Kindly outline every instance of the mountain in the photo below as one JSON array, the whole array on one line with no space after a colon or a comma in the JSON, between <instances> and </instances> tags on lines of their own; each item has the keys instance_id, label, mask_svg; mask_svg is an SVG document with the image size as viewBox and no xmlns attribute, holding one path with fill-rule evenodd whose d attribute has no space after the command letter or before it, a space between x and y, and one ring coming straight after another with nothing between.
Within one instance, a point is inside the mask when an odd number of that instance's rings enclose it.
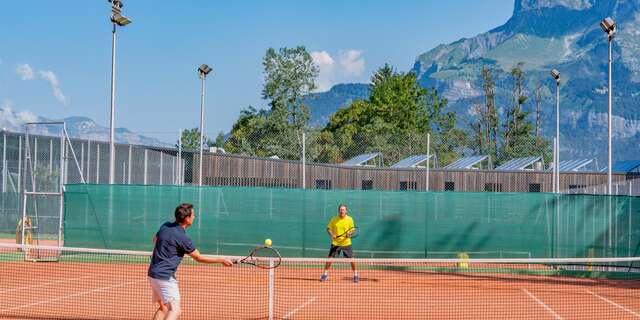
<instances>
[{"instance_id":1,"label":"mountain","mask_svg":"<svg viewBox=\"0 0 640 320\"><path fill-rule=\"evenodd\" d=\"M4 130L15 132L24 132L24 124L30 122L64 121L70 138L95 140L100 141L109 141L109 128L101 126L91 119L84 117L70 117L59 120L53 120L38 116L29 112L16 112L9 108L0 108L0 128ZM125 128L116 128L116 143L118 143L153 146L162 146L167 147L171 145L156 139L137 134ZM30 126L30 133L46 135L59 135L59 126L48 125Z\"/></svg>"},{"instance_id":2,"label":"mountain","mask_svg":"<svg viewBox=\"0 0 640 320\"><path fill-rule=\"evenodd\" d=\"M324 126L328 122L331 115L341 108L348 107L354 100L361 99L368 99L370 91L370 86L366 84L356 83L352 84L340 84L334 85L328 92L314 93L306 96L303 100L303 104L309 107L310 113L310 124L313 126Z\"/></svg>"},{"instance_id":3,"label":"mountain","mask_svg":"<svg viewBox=\"0 0 640 320\"><path fill-rule=\"evenodd\" d=\"M555 124L555 84L548 73L553 67L562 73L561 98L561 157L596 157L603 161L606 154L607 118L607 58L608 46L606 36L599 26L599 21L610 15L617 23L618 29L613 48L613 150L615 159L640 158L640 117L638 100L640 93L640 0L516 0L513 15L505 24L475 37L462 39L450 44L441 45L418 56L412 70L418 75L420 83L426 87L436 87L450 102L450 108L458 113L460 118L469 118L472 104L483 103L481 72L483 66L491 68L495 76L497 105L503 110L510 105L512 84L509 78L509 70L519 62L524 62L523 68L527 79L527 88L530 98L524 108L531 112L534 107L532 92L538 84L546 85L543 105L544 135L552 138Z\"/></svg>"}]
</instances>

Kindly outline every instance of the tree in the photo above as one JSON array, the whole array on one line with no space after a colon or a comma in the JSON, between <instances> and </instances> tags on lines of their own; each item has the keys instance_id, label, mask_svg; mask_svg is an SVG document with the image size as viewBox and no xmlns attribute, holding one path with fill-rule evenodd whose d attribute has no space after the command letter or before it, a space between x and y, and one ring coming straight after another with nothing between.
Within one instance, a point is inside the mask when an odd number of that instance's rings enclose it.
<instances>
[{"instance_id":1,"label":"tree","mask_svg":"<svg viewBox=\"0 0 640 320\"><path fill-rule=\"evenodd\" d=\"M332 135L327 141L332 141L339 151L340 156L338 160L344 160L361 153L377 151L385 154L384 159L387 165L407 156L426 152L426 133L432 133L442 139L433 139L432 150L448 153L452 152L453 138L458 139L465 134L455 127L455 113L445 113L446 99L441 99L436 89L426 89L420 86L414 73L397 73L388 64L377 70L372 77L372 88L368 100L356 100L347 108L339 110L332 116L323 131Z\"/></svg>"},{"instance_id":2,"label":"tree","mask_svg":"<svg viewBox=\"0 0 640 320\"><path fill-rule=\"evenodd\" d=\"M232 128L229 138L225 144L225 150L230 152L258 156L277 156L284 159L299 159L301 152L301 133L307 124L309 117L308 108L302 104L302 98L313 91L316 87L315 80L319 72L310 55L303 46L292 48L268 49L263 59L264 79L262 97L269 101L270 110L257 110L252 107L242 111L240 116Z\"/></svg>"},{"instance_id":3,"label":"tree","mask_svg":"<svg viewBox=\"0 0 640 320\"><path fill-rule=\"evenodd\" d=\"M216 137L214 145L216 147L222 147L224 146L225 138L224 132L220 131Z\"/></svg>"},{"instance_id":4,"label":"tree","mask_svg":"<svg viewBox=\"0 0 640 320\"><path fill-rule=\"evenodd\" d=\"M541 106L543 97L542 95L542 91L544 87L543 85L539 84L536 86L534 98L535 97L536 110L535 117L536 121L535 122L535 134L536 138L540 137L541 130L543 123L542 124L543 118L542 120Z\"/></svg>"},{"instance_id":5,"label":"tree","mask_svg":"<svg viewBox=\"0 0 640 320\"><path fill-rule=\"evenodd\" d=\"M513 81L512 98L512 105L508 111L507 109L505 122L503 125L503 142L501 158L504 160L520 156L531 155L528 150L522 150L523 144L531 142L529 138L532 137L533 126L527 118L529 113L523 110L523 106L526 102L528 98L524 89L525 76L522 69L523 63L521 62L511 69L511 76Z\"/></svg>"},{"instance_id":6,"label":"tree","mask_svg":"<svg viewBox=\"0 0 640 320\"><path fill-rule=\"evenodd\" d=\"M277 51L272 48L268 49L263 60L264 74L264 84L262 93L263 99L269 99L273 114L281 124L288 124L298 129L303 129L309 118L309 114L307 108L301 104L301 99L306 95L310 93L316 88L315 79L318 75L319 71L318 67L314 64L313 59L304 46L299 46L295 48L281 48Z\"/></svg>"},{"instance_id":7,"label":"tree","mask_svg":"<svg viewBox=\"0 0 640 320\"><path fill-rule=\"evenodd\" d=\"M181 145L183 149L190 150L200 150L200 132L199 128L193 128L191 129L183 130L181 136ZM215 146L209 138L205 136L204 139L205 143L205 147ZM177 148L179 143L176 143Z\"/></svg>"},{"instance_id":8,"label":"tree","mask_svg":"<svg viewBox=\"0 0 640 320\"><path fill-rule=\"evenodd\" d=\"M493 162L497 159L498 151L498 143L499 121L495 100L495 84L491 70L484 65L482 69L482 74L484 97L484 105L478 104L473 107L472 111L475 119L469 124L474 134L473 141L473 148L481 154L489 155Z\"/></svg>"}]
</instances>

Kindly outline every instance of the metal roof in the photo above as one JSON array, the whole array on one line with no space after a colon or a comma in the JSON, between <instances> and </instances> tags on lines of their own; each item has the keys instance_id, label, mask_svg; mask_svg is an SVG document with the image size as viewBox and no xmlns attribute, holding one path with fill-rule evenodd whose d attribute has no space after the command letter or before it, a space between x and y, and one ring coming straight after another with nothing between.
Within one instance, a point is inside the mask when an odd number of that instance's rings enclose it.
<instances>
[{"instance_id":1,"label":"metal roof","mask_svg":"<svg viewBox=\"0 0 640 320\"><path fill-rule=\"evenodd\" d=\"M433 154L429 155L425 155L421 154L423 155L413 155L401 160L398 162L392 165L391 168L413 168L424 162L428 159L434 157L434 155Z\"/></svg>"},{"instance_id":2,"label":"metal roof","mask_svg":"<svg viewBox=\"0 0 640 320\"><path fill-rule=\"evenodd\" d=\"M575 172L579 171L588 165L594 162L594 159L571 159L573 160L568 160L560 161L559 168L560 172ZM555 167L551 166L547 171L553 171Z\"/></svg>"},{"instance_id":3,"label":"metal roof","mask_svg":"<svg viewBox=\"0 0 640 320\"><path fill-rule=\"evenodd\" d=\"M489 157L486 155L478 155L480 156L475 156L465 157L458 160L442 168L445 169L473 169L473 166L483 161Z\"/></svg>"},{"instance_id":4,"label":"metal roof","mask_svg":"<svg viewBox=\"0 0 640 320\"><path fill-rule=\"evenodd\" d=\"M525 168L541 160L543 158L538 156L539 157L530 157L518 158L512 159L501 165L494 169L497 170L525 170Z\"/></svg>"},{"instance_id":5,"label":"metal roof","mask_svg":"<svg viewBox=\"0 0 640 320\"><path fill-rule=\"evenodd\" d=\"M617 173L628 173L638 169L640 169L640 160L627 160L623 161L617 161L613 163L612 168L612 172ZM600 171L603 172L607 172L607 166Z\"/></svg>"},{"instance_id":6,"label":"metal roof","mask_svg":"<svg viewBox=\"0 0 640 320\"><path fill-rule=\"evenodd\" d=\"M377 152L374 153L362 154L352 158L340 164L350 166L360 166L369 161L381 155L381 153Z\"/></svg>"}]
</instances>

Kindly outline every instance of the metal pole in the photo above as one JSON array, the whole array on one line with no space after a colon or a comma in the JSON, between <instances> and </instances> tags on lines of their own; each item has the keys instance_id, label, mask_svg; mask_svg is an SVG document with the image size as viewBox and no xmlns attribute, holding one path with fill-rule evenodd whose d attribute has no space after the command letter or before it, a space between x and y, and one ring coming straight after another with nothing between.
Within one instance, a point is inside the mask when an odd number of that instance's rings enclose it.
<instances>
[{"instance_id":1,"label":"metal pole","mask_svg":"<svg viewBox=\"0 0 640 320\"><path fill-rule=\"evenodd\" d=\"M148 156L148 149L145 149L144 152L144 173L143 184L146 185L147 183L147 170L148 162L147 164Z\"/></svg>"},{"instance_id":2,"label":"metal pole","mask_svg":"<svg viewBox=\"0 0 640 320\"><path fill-rule=\"evenodd\" d=\"M63 236L64 207L64 186L66 174L65 161L66 146L64 132L64 124L63 126L63 133L60 140L60 165L59 190L58 188L59 196L59 218L58 240L57 244L60 248L62 246ZM52 139L50 144L52 147Z\"/></svg>"},{"instance_id":3,"label":"metal pole","mask_svg":"<svg viewBox=\"0 0 640 320\"><path fill-rule=\"evenodd\" d=\"M201 81L201 90L200 113L200 137L199 144L200 142L199 167L199 174L198 185L202 187L202 179L203 159L204 137L204 85L205 75L201 73L200 75Z\"/></svg>"},{"instance_id":4,"label":"metal pole","mask_svg":"<svg viewBox=\"0 0 640 320\"><path fill-rule=\"evenodd\" d=\"M183 172L182 159L182 129L180 129L178 144L178 185L182 185L183 181L182 176Z\"/></svg>"},{"instance_id":5,"label":"metal pole","mask_svg":"<svg viewBox=\"0 0 640 320\"><path fill-rule=\"evenodd\" d=\"M552 189L553 193L557 193L556 178L557 170L557 166L554 165L553 168L553 174ZM556 158L557 160L557 141L555 137L553 140L553 156L554 162Z\"/></svg>"},{"instance_id":6,"label":"metal pole","mask_svg":"<svg viewBox=\"0 0 640 320\"><path fill-rule=\"evenodd\" d=\"M6 192L6 188L7 182L6 184L7 176L7 167L6 152L6 148L7 140L6 133L7 132L3 131L3 146L2 167L2 192L4 193Z\"/></svg>"},{"instance_id":7,"label":"metal pole","mask_svg":"<svg viewBox=\"0 0 640 320\"><path fill-rule=\"evenodd\" d=\"M19 136L18 145L18 171L18 192L23 192L21 191L22 175L22 136Z\"/></svg>"},{"instance_id":8,"label":"metal pole","mask_svg":"<svg viewBox=\"0 0 640 320\"><path fill-rule=\"evenodd\" d=\"M302 132L302 189L306 189L306 140L306 136L305 132Z\"/></svg>"},{"instance_id":9,"label":"metal pole","mask_svg":"<svg viewBox=\"0 0 640 320\"><path fill-rule=\"evenodd\" d=\"M160 159L159 170L160 168L159 177L159 184L162 185L163 183L163 175L164 171L163 166L163 153L164 152L160 151Z\"/></svg>"},{"instance_id":10,"label":"metal pole","mask_svg":"<svg viewBox=\"0 0 640 320\"><path fill-rule=\"evenodd\" d=\"M609 49L608 52L608 155L607 178L608 194L611 195L612 193L612 125L611 121L612 115L612 48L613 34L610 34L608 38Z\"/></svg>"},{"instance_id":11,"label":"metal pole","mask_svg":"<svg viewBox=\"0 0 640 320\"><path fill-rule=\"evenodd\" d=\"M127 172L128 180L128 184L131 184L131 174L132 168L131 170L132 158L132 145L129 145L128 156L128 174ZM124 184L124 181L123 182Z\"/></svg>"},{"instance_id":12,"label":"metal pole","mask_svg":"<svg viewBox=\"0 0 640 320\"><path fill-rule=\"evenodd\" d=\"M50 150L49 155L49 174L51 175L53 171L52 169L53 163L53 139L51 139L49 145ZM61 151L62 153L62 150Z\"/></svg>"},{"instance_id":13,"label":"metal pole","mask_svg":"<svg viewBox=\"0 0 640 320\"><path fill-rule=\"evenodd\" d=\"M100 174L100 144L98 143L96 143L96 184L99 184Z\"/></svg>"},{"instance_id":14,"label":"metal pole","mask_svg":"<svg viewBox=\"0 0 640 320\"><path fill-rule=\"evenodd\" d=\"M109 164L109 184L113 184L115 177L115 146L114 142L115 138L115 76L116 49L116 25L117 24L113 23L112 34L112 62L111 69L112 73L111 78L111 98L110 121L110 148L109 155L110 153Z\"/></svg>"},{"instance_id":15,"label":"metal pole","mask_svg":"<svg viewBox=\"0 0 640 320\"><path fill-rule=\"evenodd\" d=\"M555 154L556 158L554 159L555 165L555 178L556 192L560 194L560 169L559 165L560 153L560 126L559 121L560 115L559 111L560 109L559 104L560 106L560 83L557 79L556 86L557 90L556 91L556 152Z\"/></svg>"},{"instance_id":16,"label":"metal pole","mask_svg":"<svg viewBox=\"0 0 640 320\"><path fill-rule=\"evenodd\" d=\"M429 187L430 171L430 133L427 133L427 161L426 180L426 191L429 191Z\"/></svg>"},{"instance_id":17,"label":"metal pole","mask_svg":"<svg viewBox=\"0 0 640 320\"><path fill-rule=\"evenodd\" d=\"M91 154L91 140L88 140L87 143L87 170L86 168L87 176L87 183L90 183L90 176L91 170L90 166Z\"/></svg>"}]
</instances>

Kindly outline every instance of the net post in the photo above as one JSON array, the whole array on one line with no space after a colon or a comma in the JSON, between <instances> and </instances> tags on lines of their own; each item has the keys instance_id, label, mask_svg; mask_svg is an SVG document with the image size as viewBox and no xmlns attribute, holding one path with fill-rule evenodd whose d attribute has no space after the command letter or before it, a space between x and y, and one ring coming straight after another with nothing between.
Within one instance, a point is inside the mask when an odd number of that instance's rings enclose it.
<instances>
[{"instance_id":1,"label":"net post","mask_svg":"<svg viewBox=\"0 0 640 320\"><path fill-rule=\"evenodd\" d=\"M268 275L269 276L268 295L268 316L269 320L273 320L274 318L274 272L275 274L274 267L274 262L273 260L269 260L269 267L270 267Z\"/></svg>"}]
</instances>

